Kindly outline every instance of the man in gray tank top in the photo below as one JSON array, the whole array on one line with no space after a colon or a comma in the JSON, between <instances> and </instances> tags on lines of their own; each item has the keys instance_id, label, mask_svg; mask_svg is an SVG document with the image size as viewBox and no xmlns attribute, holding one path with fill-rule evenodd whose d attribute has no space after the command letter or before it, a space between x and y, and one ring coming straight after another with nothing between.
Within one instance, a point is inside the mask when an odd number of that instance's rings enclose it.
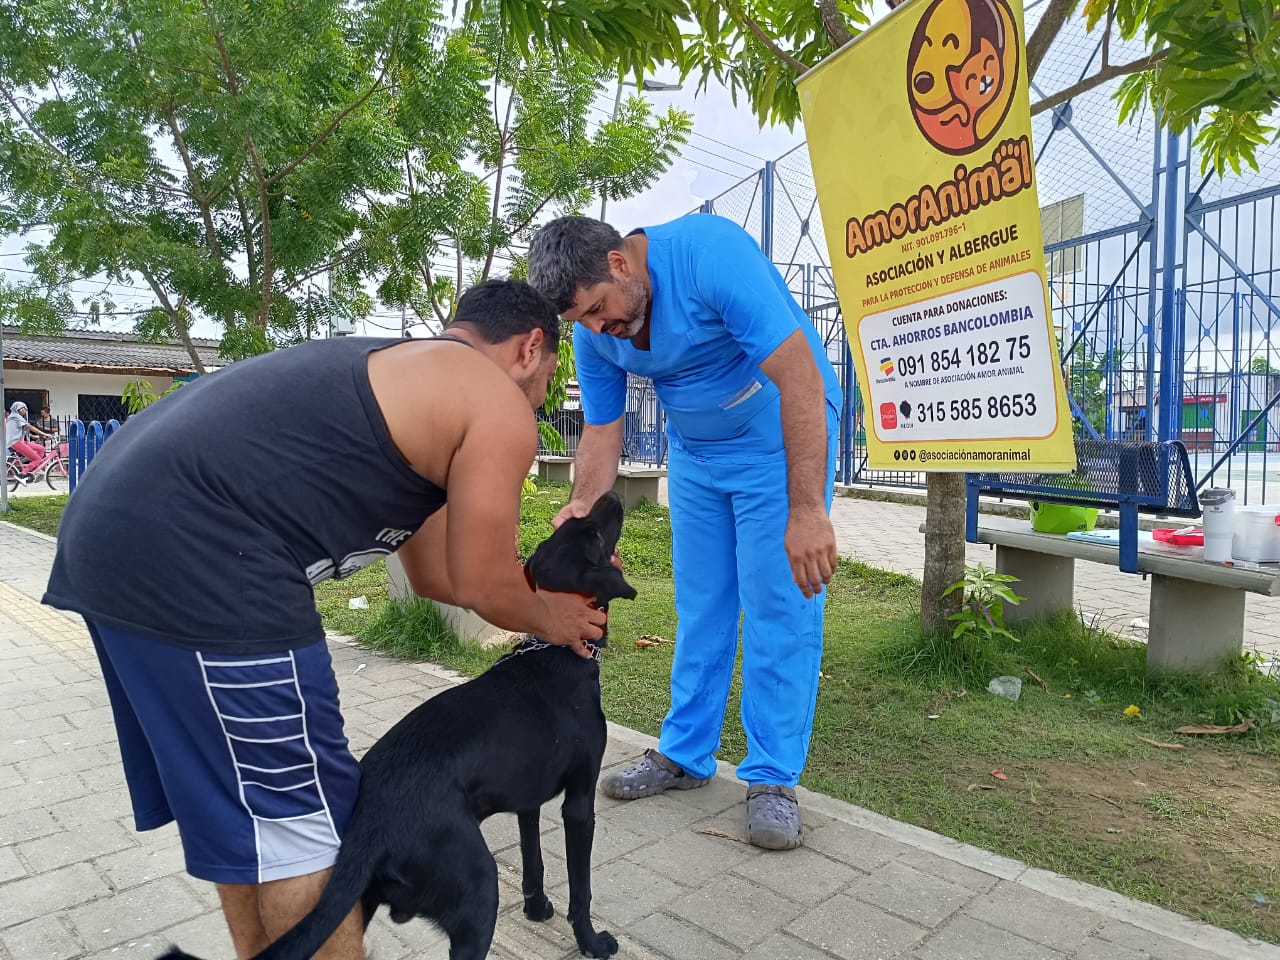
<instances>
[{"instance_id":1,"label":"man in gray tank top","mask_svg":"<svg viewBox=\"0 0 1280 960\"><path fill-rule=\"evenodd\" d=\"M254 956L308 913L324 887L356 796L360 771L344 736L335 680L312 588L396 551L417 593L474 610L494 625L590 653L585 641L600 638L605 617L582 596L531 590L512 548L523 480L537 451L536 416L556 367L560 320L554 305L520 281L489 281L465 292L446 335L429 341L346 338L304 344L241 362L200 378L130 419L98 453L66 507L45 602L83 615L102 665L138 830L179 824L189 873L216 884L238 956ZM362 920L358 906L317 956L329 960L362 958ZM252 432L234 427L245 408L267 411Z\"/></svg>"}]
</instances>

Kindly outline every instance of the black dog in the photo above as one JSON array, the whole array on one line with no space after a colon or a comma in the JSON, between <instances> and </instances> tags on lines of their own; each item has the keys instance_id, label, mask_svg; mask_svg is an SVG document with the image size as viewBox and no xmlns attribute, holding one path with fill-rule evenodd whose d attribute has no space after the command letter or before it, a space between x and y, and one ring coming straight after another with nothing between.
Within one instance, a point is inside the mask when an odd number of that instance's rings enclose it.
<instances>
[{"instance_id":1,"label":"black dog","mask_svg":"<svg viewBox=\"0 0 1280 960\"><path fill-rule=\"evenodd\" d=\"M484 960L492 942L498 906L497 868L480 829L480 822L497 812L517 813L522 857L524 912L531 921L549 920L554 910L545 894L539 827L540 807L561 792L569 886L568 918L582 954L605 959L617 951L615 937L590 925L590 861L594 830L594 794L607 736L600 698L598 662L531 638L476 679L435 696L411 712L382 737L363 758L359 795L332 874L316 908L254 960L305 960L318 951L357 902L362 902L366 926L379 905L388 904L394 923L421 916L439 925L451 938L450 960ZM621 532L624 510L616 493L602 495L586 518L570 519L537 548L526 564L526 575L540 588L591 595L602 608L613 598L633 599L636 593L610 561ZM164 958L191 958L175 947Z\"/></svg>"}]
</instances>

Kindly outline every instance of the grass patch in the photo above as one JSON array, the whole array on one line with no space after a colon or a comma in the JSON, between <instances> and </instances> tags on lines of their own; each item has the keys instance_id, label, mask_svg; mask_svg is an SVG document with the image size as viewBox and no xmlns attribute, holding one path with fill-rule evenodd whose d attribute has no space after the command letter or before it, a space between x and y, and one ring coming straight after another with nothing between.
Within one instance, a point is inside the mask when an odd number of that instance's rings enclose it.
<instances>
[{"instance_id":1,"label":"grass patch","mask_svg":"<svg viewBox=\"0 0 1280 960\"><path fill-rule=\"evenodd\" d=\"M44 496L11 497L8 502L8 511L0 515L0 519L52 536L57 536L63 510L68 498L68 494L56 494Z\"/></svg>"},{"instance_id":2,"label":"grass patch","mask_svg":"<svg viewBox=\"0 0 1280 960\"><path fill-rule=\"evenodd\" d=\"M372 620L378 618L389 603L385 561L380 560L361 569L345 579L324 581L315 588L317 607L322 616L326 630L352 636L358 636ZM349 600L363 596L369 605L364 609L350 609Z\"/></svg>"},{"instance_id":3,"label":"grass patch","mask_svg":"<svg viewBox=\"0 0 1280 960\"><path fill-rule=\"evenodd\" d=\"M448 665L462 673L475 676L490 665L498 652L483 649L477 644L465 642L458 638L433 602L422 598L407 600L390 599L360 630L357 636L361 645L384 655L407 660L425 660Z\"/></svg>"}]
</instances>

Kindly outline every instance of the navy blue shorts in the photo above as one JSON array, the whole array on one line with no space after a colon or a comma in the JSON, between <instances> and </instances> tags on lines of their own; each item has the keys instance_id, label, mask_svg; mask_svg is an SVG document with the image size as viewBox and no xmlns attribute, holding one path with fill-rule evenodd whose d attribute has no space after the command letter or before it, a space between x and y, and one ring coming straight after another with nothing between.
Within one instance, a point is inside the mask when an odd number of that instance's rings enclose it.
<instances>
[{"instance_id":1,"label":"navy blue shorts","mask_svg":"<svg viewBox=\"0 0 1280 960\"><path fill-rule=\"evenodd\" d=\"M324 641L300 649L268 654L216 654L183 649L95 623L88 623L109 694L137 829L147 831L176 819L190 875L217 883L248 884L304 875L332 866L355 801L360 768L348 749L330 655Z\"/></svg>"}]
</instances>

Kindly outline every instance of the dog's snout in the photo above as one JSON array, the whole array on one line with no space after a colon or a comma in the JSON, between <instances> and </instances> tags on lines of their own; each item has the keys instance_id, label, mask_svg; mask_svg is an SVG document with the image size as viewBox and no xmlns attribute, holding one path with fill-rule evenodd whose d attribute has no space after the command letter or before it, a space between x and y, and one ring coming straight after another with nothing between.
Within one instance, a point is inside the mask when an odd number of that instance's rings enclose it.
<instances>
[{"instance_id":1,"label":"dog's snout","mask_svg":"<svg viewBox=\"0 0 1280 960\"><path fill-rule=\"evenodd\" d=\"M934 85L934 77L929 73L925 72L916 75L913 82L914 87L917 92L922 95L929 93L932 89Z\"/></svg>"}]
</instances>

